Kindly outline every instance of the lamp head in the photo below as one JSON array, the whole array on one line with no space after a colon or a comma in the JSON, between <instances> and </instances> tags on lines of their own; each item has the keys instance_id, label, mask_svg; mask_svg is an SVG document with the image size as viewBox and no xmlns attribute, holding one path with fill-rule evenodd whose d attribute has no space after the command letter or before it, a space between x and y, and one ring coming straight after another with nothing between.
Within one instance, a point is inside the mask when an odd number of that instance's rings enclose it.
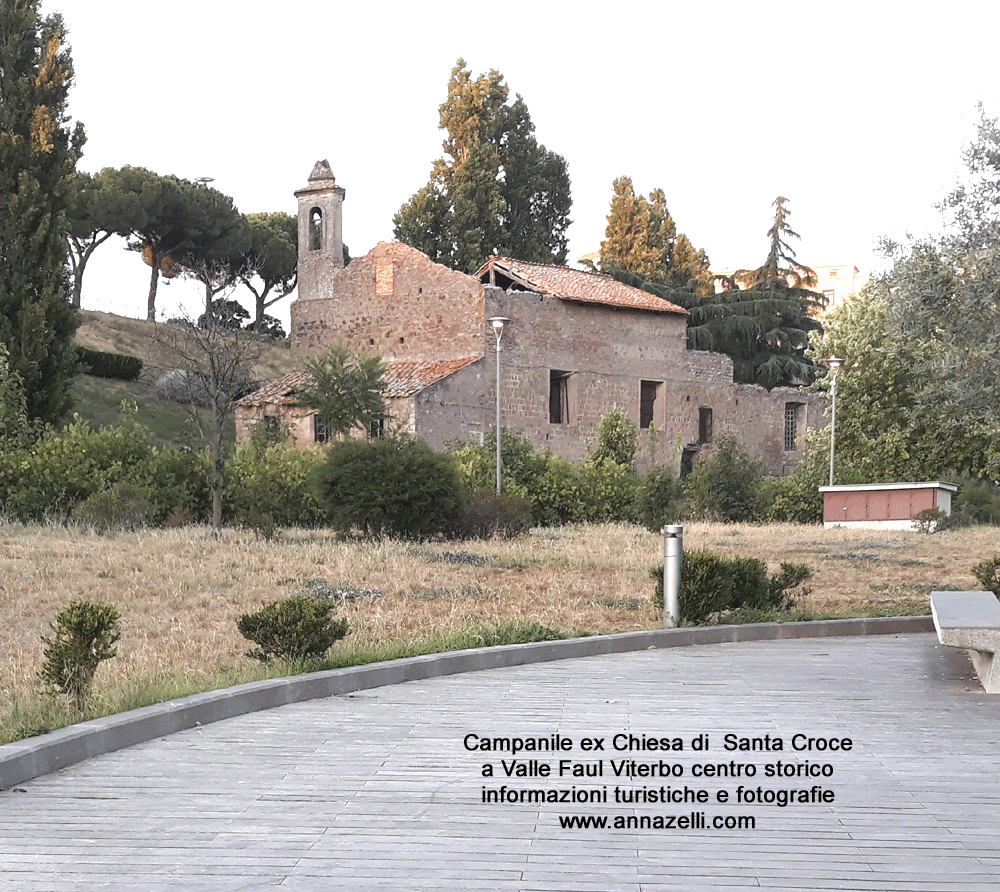
<instances>
[{"instance_id":1,"label":"lamp head","mask_svg":"<svg viewBox=\"0 0 1000 892\"><path fill-rule=\"evenodd\" d=\"M827 365L834 373L844 364L844 359L832 356L825 361Z\"/></svg>"},{"instance_id":2,"label":"lamp head","mask_svg":"<svg viewBox=\"0 0 1000 892\"><path fill-rule=\"evenodd\" d=\"M509 323L510 319L506 317L493 317L487 320L491 325L498 340L502 334L505 324Z\"/></svg>"}]
</instances>

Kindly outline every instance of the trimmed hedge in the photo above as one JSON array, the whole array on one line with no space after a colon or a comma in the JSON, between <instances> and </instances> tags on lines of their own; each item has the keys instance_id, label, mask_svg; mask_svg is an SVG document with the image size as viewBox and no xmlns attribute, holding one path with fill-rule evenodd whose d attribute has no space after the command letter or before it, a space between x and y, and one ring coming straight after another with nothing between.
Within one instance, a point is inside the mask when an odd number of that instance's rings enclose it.
<instances>
[{"instance_id":1,"label":"trimmed hedge","mask_svg":"<svg viewBox=\"0 0 1000 892\"><path fill-rule=\"evenodd\" d=\"M97 377L129 381L138 379L143 369L143 359L129 355L95 350L76 344L76 352L78 360L83 367L84 373Z\"/></svg>"}]
</instances>

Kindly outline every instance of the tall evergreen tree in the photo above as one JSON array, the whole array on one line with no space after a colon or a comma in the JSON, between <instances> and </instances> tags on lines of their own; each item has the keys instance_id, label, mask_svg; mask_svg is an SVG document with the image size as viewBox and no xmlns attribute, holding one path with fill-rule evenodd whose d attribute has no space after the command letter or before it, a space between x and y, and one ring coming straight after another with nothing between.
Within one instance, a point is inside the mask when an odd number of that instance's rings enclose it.
<instances>
[{"instance_id":1,"label":"tall evergreen tree","mask_svg":"<svg viewBox=\"0 0 1000 892\"><path fill-rule=\"evenodd\" d=\"M677 227L668 209L664 190L657 188L650 192L648 199L635 194L632 179L624 175L613 182L614 191L607 220L605 238L601 244L599 264L601 271L620 278L622 273L630 273L651 285L696 294L707 294L712 290L708 256L703 250L696 250L686 235L677 232ZM693 300L682 293L667 297L675 302L685 306Z\"/></svg>"},{"instance_id":2,"label":"tall evergreen tree","mask_svg":"<svg viewBox=\"0 0 1000 892\"><path fill-rule=\"evenodd\" d=\"M23 384L27 416L47 422L57 422L69 408L68 385L76 367L72 339L80 320L71 303L67 273L67 213L71 179L85 139L81 124L71 126L65 107L74 72L60 16L41 17L38 0L3 0L0 4L0 340L8 349L10 367Z\"/></svg>"},{"instance_id":3,"label":"tall evergreen tree","mask_svg":"<svg viewBox=\"0 0 1000 892\"><path fill-rule=\"evenodd\" d=\"M493 253L539 262L564 263L568 249L567 231L571 201L569 177L565 160L538 143L526 104L519 95L508 105L509 92L501 74L493 70L474 79L461 58L452 71L446 102L440 106L440 128L448 134L443 143L444 157L434 162L430 182L413 195L394 216L395 237L427 254L432 260L465 271L474 271Z\"/></svg>"},{"instance_id":4,"label":"tall evergreen tree","mask_svg":"<svg viewBox=\"0 0 1000 892\"><path fill-rule=\"evenodd\" d=\"M775 219L768 233L770 248L764 264L756 269L742 269L721 280L724 290L704 297L690 308L688 337L691 348L728 353L734 360L734 380L743 383L754 383L769 388L813 381L815 366L806 356L810 332L822 329L817 317L826 302L824 296L812 289L817 283L816 272L796 261L788 239L799 237L788 224L787 199L779 196L774 202Z\"/></svg>"}]
</instances>

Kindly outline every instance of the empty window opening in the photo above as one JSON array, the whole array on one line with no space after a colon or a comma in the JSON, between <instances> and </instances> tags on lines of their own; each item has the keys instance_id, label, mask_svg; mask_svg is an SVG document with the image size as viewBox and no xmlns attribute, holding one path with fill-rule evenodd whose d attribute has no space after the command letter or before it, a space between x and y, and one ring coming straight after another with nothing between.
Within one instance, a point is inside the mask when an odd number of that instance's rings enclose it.
<instances>
[{"instance_id":1,"label":"empty window opening","mask_svg":"<svg viewBox=\"0 0 1000 892\"><path fill-rule=\"evenodd\" d=\"M798 441L798 430L801 412L803 404L797 403L786 403L784 413L784 451L793 451L797 449Z\"/></svg>"},{"instance_id":2,"label":"empty window opening","mask_svg":"<svg viewBox=\"0 0 1000 892\"><path fill-rule=\"evenodd\" d=\"M639 414L640 424L640 429L648 429L652 426L654 427L661 423L659 416L662 404L661 396L664 382L646 381L641 381L640 388L640 410Z\"/></svg>"},{"instance_id":3,"label":"empty window opening","mask_svg":"<svg viewBox=\"0 0 1000 892\"><path fill-rule=\"evenodd\" d=\"M708 407L699 407L698 444L708 444L712 442L713 420L713 410Z\"/></svg>"},{"instance_id":4,"label":"empty window opening","mask_svg":"<svg viewBox=\"0 0 1000 892\"><path fill-rule=\"evenodd\" d=\"M368 440L382 439L385 434L385 420L384 416L378 416L372 418L369 423L368 430Z\"/></svg>"},{"instance_id":5,"label":"empty window opening","mask_svg":"<svg viewBox=\"0 0 1000 892\"><path fill-rule=\"evenodd\" d=\"M323 235L323 214L321 208L315 207L310 211L309 220L309 249L314 251L322 249Z\"/></svg>"},{"instance_id":6,"label":"empty window opening","mask_svg":"<svg viewBox=\"0 0 1000 892\"><path fill-rule=\"evenodd\" d=\"M689 448L682 451L679 473L680 478L684 478L691 474L693 470L695 456L697 455L697 450Z\"/></svg>"},{"instance_id":7,"label":"empty window opening","mask_svg":"<svg viewBox=\"0 0 1000 892\"><path fill-rule=\"evenodd\" d=\"M567 424L569 420L569 381L572 374L564 371L550 370L549 406L549 419L551 424Z\"/></svg>"},{"instance_id":8,"label":"empty window opening","mask_svg":"<svg viewBox=\"0 0 1000 892\"><path fill-rule=\"evenodd\" d=\"M320 421L319 417L314 415L313 417L314 423L314 442L322 444L326 443L330 441L330 433L328 428Z\"/></svg>"}]
</instances>

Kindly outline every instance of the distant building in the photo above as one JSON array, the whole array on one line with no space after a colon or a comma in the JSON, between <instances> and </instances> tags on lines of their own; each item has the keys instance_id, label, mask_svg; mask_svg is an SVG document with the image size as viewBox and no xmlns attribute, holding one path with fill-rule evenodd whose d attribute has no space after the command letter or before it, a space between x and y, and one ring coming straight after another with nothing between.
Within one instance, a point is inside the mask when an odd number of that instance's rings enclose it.
<instances>
[{"instance_id":1,"label":"distant building","mask_svg":"<svg viewBox=\"0 0 1000 892\"><path fill-rule=\"evenodd\" d=\"M364 256L343 267L340 211L344 195L325 162L318 162L299 198L299 294L291 309L292 351L304 359L336 340L385 359L388 369L389 418L374 425L368 435L377 435L385 424L400 427L440 448L457 441L479 440L495 421L496 339L489 318L508 318L502 337L500 398L504 425L522 430L536 446L581 461L596 438L600 418L619 405L640 429L639 461L646 465L687 466L724 434L732 435L770 474L785 474L802 455L804 431L826 424L824 398L792 388L766 389L732 383L732 359L722 354L687 350L685 309L596 273L493 256L474 277L448 269L400 242L381 243ZM289 424L298 442L321 442L326 438L310 409L295 400L302 373L294 372L242 400L237 413L238 438L245 439L254 423Z\"/></svg>"}]
</instances>

